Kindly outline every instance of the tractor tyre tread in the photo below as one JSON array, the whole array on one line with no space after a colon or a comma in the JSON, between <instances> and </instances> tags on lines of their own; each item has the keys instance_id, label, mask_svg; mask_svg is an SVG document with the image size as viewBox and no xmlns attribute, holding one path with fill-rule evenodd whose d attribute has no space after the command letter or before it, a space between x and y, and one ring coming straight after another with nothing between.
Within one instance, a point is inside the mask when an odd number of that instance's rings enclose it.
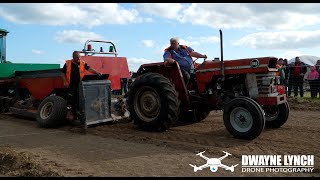
<instances>
[{"instance_id":1,"label":"tractor tyre tread","mask_svg":"<svg viewBox=\"0 0 320 180\"><path fill-rule=\"evenodd\" d=\"M170 128L175 123L177 119L179 114L179 110L180 102L178 98L178 94L173 85L168 79L160 74L156 73L147 73L137 77L133 83L132 83L128 93L127 99L128 109L130 113L130 119L132 119L137 128L143 131L164 131ZM135 111L134 106L134 98L139 89L144 86L149 86L155 89L155 91L159 94L161 103L161 107L159 115L155 119L150 122L146 122L140 119Z\"/></svg>"}]
</instances>

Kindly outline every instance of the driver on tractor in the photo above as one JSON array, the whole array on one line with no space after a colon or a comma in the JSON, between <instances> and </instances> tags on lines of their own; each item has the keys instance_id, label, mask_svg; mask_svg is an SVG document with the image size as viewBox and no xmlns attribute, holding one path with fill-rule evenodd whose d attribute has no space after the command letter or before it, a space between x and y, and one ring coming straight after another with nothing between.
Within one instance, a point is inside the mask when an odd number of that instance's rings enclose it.
<instances>
[{"instance_id":1,"label":"driver on tractor","mask_svg":"<svg viewBox=\"0 0 320 180\"><path fill-rule=\"evenodd\" d=\"M192 58L192 57L201 58L207 58L207 56L194 51L192 48L185 45L179 45L179 39L176 37L170 39L170 47L166 48L163 57L165 66L169 65L167 64L172 64L176 61L177 61L180 67L182 75L183 75L184 81L186 85L189 83L190 78L190 74L194 72L194 62Z\"/></svg>"},{"instance_id":2,"label":"driver on tractor","mask_svg":"<svg viewBox=\"0 0 320 180\"><path fill-rule=\"evenodd\" d=\"M72 95L72 107L73 119L78 118L77 113L79 110L79 84L85 74L85 70L86 70L94 74L101 76L101 73L97 72L96 70L92 68L84 61L80 59L80 52L78 51L74 51L73 54L73 59L71 60L66 60L66 61L62 69L62 71L65 75L66 76L62 76L64 82L64 86L69 88L70 91Z\"/></svg>"}]
</instances>

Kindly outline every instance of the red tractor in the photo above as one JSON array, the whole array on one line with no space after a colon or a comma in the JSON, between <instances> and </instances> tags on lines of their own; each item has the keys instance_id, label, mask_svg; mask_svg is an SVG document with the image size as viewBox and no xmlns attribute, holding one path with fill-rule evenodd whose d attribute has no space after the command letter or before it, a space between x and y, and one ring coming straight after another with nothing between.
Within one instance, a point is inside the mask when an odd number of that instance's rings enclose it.
<instances>
[{"instance_id":1,"label":"red tractor","mask_svg":"<svg viewBox=\"0 0 320 180\"><path fill-rule=\"evenodd\" d=\"M191 75L191 79L189 84L185 84L178 63L166 67L163 62L147 64L143 64L137 72L138 76L130 86L127 96L128 109L130 113L130 117L138 128L145 131L164 131L170 128L178 120L185 120L198 122L206 118L211 110L222 110L224 123L226 128L234 137L242 139L253 139L259 136L263 130L265 126L279 128L287 121L289 113L289 106L286 100L286 95L278 91L282 86L278 84L277 70L276 66L277 62L277 58L273 57L263 57L223 61L222 31L220 29L221 60L206 60L196 68L195 73Z\"/></svg>"}]
</instances>

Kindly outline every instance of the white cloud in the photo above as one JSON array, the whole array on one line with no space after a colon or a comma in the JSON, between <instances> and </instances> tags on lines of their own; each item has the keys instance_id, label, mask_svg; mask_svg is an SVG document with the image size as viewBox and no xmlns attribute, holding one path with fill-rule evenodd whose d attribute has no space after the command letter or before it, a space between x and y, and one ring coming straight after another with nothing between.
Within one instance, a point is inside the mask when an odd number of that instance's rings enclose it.
<instances>
[{"instance_id":1,"label":"white cloud","mask_svg":"<svg viewBox=\"0 0 320 180\"><path fill-rule=\"evenodd\" d=\"M214 28L224 28L222 29L237 28L274 29L288 30L298 29L306 26L320 24L320 4L284 3L238 3L198 3L186 4L170 3L168 4L139 4L137 9L143 12L162 17L176 20L183 23L191 23L191 24L208 26Z\"/></svg>"},{"instance_id":2,"label":"white cloud","mask_svg":"<svg viewBox=\"0 0 320 180\"><path fill-rule=\"evenodd\" d=\"M145 18L143 19L145 23L150 23L155 21L151 18L149 17L147 18Z\"/></svg>"},{"instance_id":3,"label":"white cloud","mask_svg":"<svg viewBox=\"0 0 320 180\"><path fill-rule=\"evenodd\" d=\"M142 40L143 45L146 47L152 48L156 45L155 44L153 40Z\"/></svg>"},{"instance_id":4,"label":"white cloud","mask_svg":"<svg viewBox=\"0 0 320 180\"><path fill-rule=\"evenodd\" d=\"M192 4L187 9L182 12L183 18L179 20L182 22L191 22L192 24L207 25L213 28L251 28L274 29L298 29L310 25L314 25L320 22L319 13L313 9L320 9L319 4L310 4L301 6L299 3L295 4L269 4L260 3L256 4L252 3L247 4L243 3L239 4L234 3L230 4L216 3L218 4Z\"/></svg>"},{"instance_id":5,"label":"white cloud","mask_svg":"<svg viewBox=\"0 0 320 180\"><path fill-rule=\"evenodd\" d=\"M30 51L34 54L39 55L44 53L44 52L40 50L33 49Z\"/></svg>"},{"instance_id":6,"label":"white cloud","mask_svg":"<svg viewBox=\"0 0 320 180\"><path fill-rule=\"evenodd\" d=\"M0 9L0 17L12 22L22 24L68 25L80 25L90 27L108 24L122 24L148 22L153 22L153 16L156 16L184 23L207 26L214 28L221 28L225 29L234 28L253 28L262 30L269 29L292 30L302 28L308 26L320 24L320 4L314 3L303 4L299 3L207 3L194 3L190 4L172 3L137 3L134 8L115 3L21 3L17 4L9 3L2 3ZM151 15L151 17L142 17L139 12Z\"/></svg>"},{"instance_id":7,"label":"white cloud","mask_svg":"<svg viewBox=\"0 0 320 180\"><path fill-rule=\"evenodd\" d=\"M95 33L93 32L89 32L74 30L65 30L57 33L54 38L57 41L61 43L78 43L83 44L89 39L95 40L99 40L103 39L103 36Z\"/></svg>"},{"instance_id":8,"label":"white cloud","mask_svg":"<svg viewBox=\"0 0 320 180\"><path fill-rule=\"evenodd\" d=\"M139 15L138 11L134 9L127 9L123 7L118 4L112 3L24 3L14 4L9 3L7 4L1 4L0 11L0 17L12 22L20 24L34 24L57 25L81 25L90 27L99 25L108 24L124 24L141 22L145 21ZM150 19L146 19L146 21L150 21Z\"/></svg>"},{"instance_id":9,"label":"white cloud","mask_svg":"<svg viewBox=\"0 0 320 180\"><path fill-rule=\"evenodd\" d=\"M136 72L142 64L146 64L150 63L161 62L158 60L153 60L142 58L128 58L127 60L130 72L131 71L132 71Z\"/></svg>"},{"instance_id":10,"label":"white cloud","mask_svg":"<svg viewBox=\"0 0 320 180\"><path fill-rule=\"evenodd\" d=\"M257 49L289 49L310 48L319 47L320 45L320 30L315 30L317 31L290 31L268 32L260 32L247 35L240 39L234 42L233 45L238 46L242 46L249 47Z\"/></svg>"},{"instance_id":11,"label":"white cloud","mask_svg":"<svg viewBox=\"0 0 320 180\"><path fill-rule=\"evenodd\" d=\"M217 36L209 36L205 37L188 37L186 41L184 42L186 43L190 43L190 46L198 46L204 44L211 44L218 43L220 42L220 38ZM184 41L183 39L182 43Z\"/></svg>"},{"instance_id":12,"label":"white cloud","mask_svg":"<svg viewBox=\"0 0 320 180\"><path fill-rule=\"evenodd\" d=\"M183 5L178 3L140 3L138 4L137 5L137 9L141 11L149 14L158 16L170 19L174 19L181 16L179 13L183 8Z\"/></svg>"}]
</instances>

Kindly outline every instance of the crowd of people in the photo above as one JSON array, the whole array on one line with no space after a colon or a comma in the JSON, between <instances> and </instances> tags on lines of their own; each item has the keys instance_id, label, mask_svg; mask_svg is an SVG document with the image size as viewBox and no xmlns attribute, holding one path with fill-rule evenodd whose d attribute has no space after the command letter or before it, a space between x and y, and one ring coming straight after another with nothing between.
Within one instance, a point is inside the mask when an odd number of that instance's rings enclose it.
<instances>
[{"instance_id":1,"label":"crowd of people","mask_svg":"<svg viewBox=\"0 0 320 180\"><path fill-rule=\"evenodd\" d=\"M316 64L310 66L301 61L299 57L295 57L295 62L288 64L288 60L286 59L279 58L278 61L277 66L278 70L277 75L280 79L280 84L284 85L287 97L291 97L292 91L292 87L293 89L294 97L298 97L300 93L300 97L304 97L304 93L305 91L304 86L304 82L307 81L310 87L311 98L315 98L320 97L320 59L318 60L317 60ZM310 71L307 71L308 66L310 67Z\"/></svg>"}]
</instances>

